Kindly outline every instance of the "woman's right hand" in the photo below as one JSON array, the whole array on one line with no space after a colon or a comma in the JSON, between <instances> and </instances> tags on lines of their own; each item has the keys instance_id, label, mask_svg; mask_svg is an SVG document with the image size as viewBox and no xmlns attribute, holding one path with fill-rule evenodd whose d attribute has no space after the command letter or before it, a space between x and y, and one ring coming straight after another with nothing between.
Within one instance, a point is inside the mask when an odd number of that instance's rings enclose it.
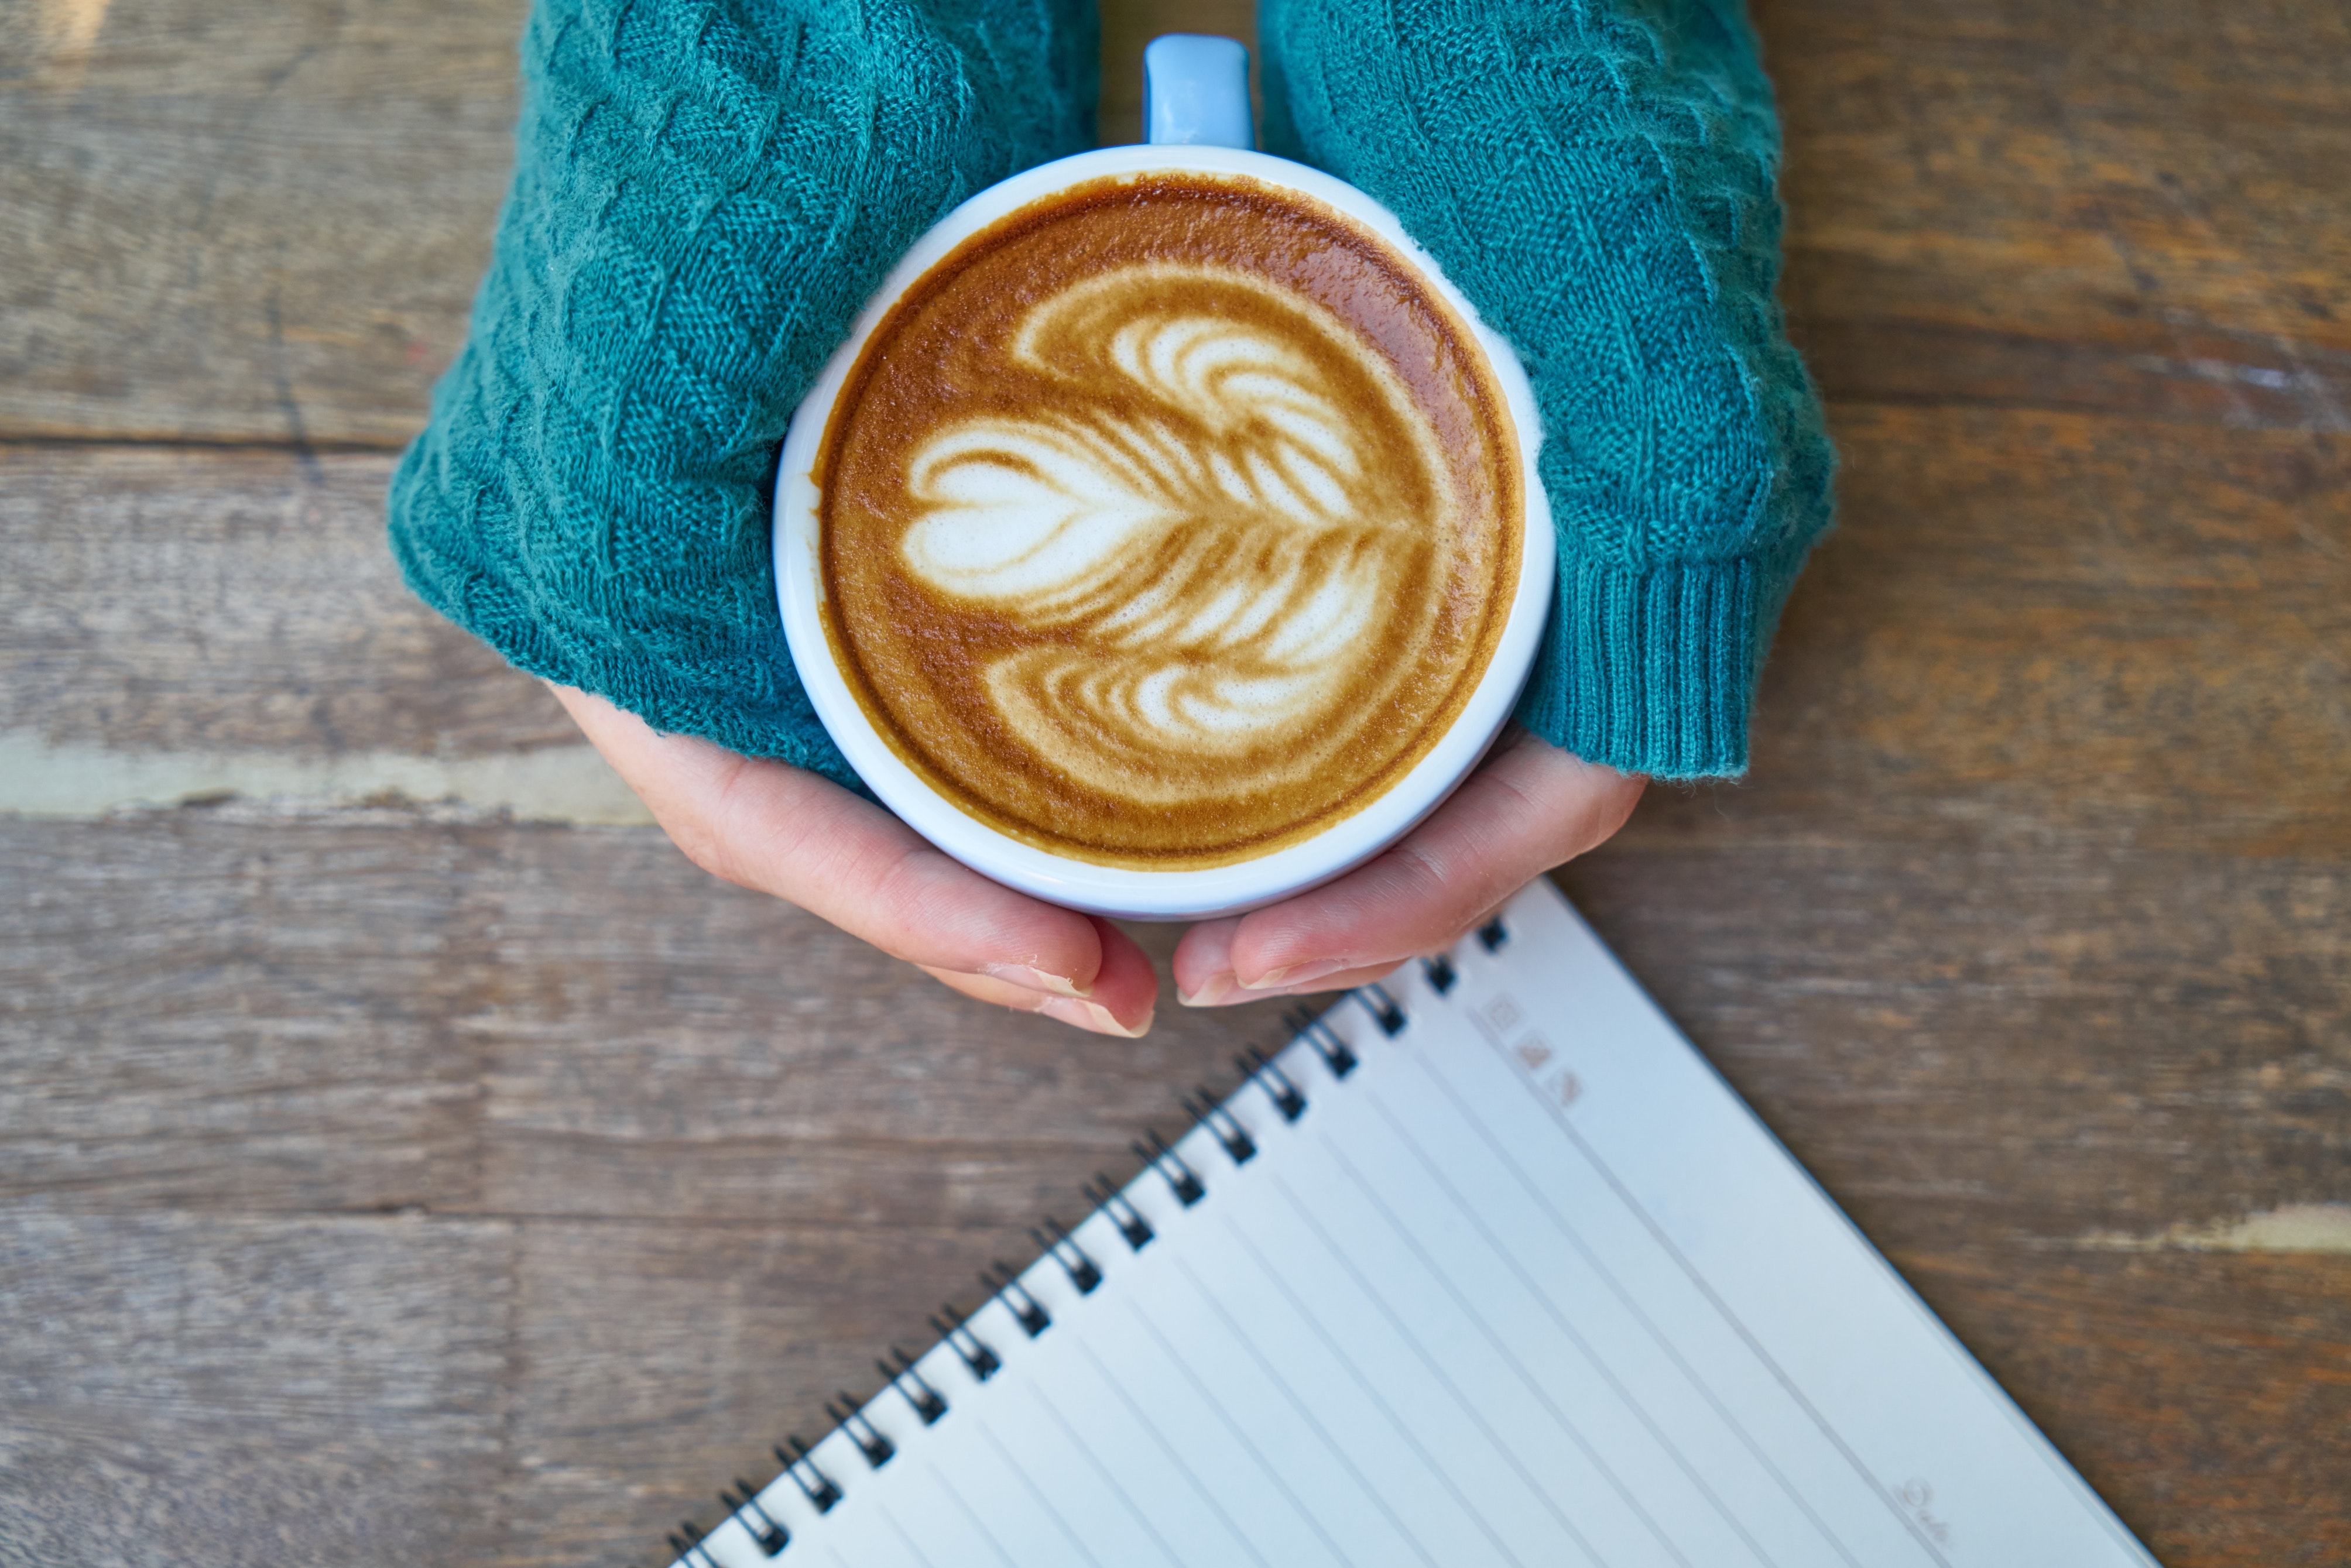
<instances>
[{"instance_id":1,"label":"woman's right hand","mask_svg":"<svg viewBox=\"0 0 2351 1568\"><path fill-rule=\"evenodd\" d=\"M641 798L681 852L711 874L799 905L977 999L1055 1019L1093 1032L1134 1039L1148 1030L1156 1007L1157 980L1151 963L1134 941L1109 921L1051 905L1006 888L952 860L882 808L814 774L772 760L747 758L698 737L664 734L601 697L560 685L551 688L593 746Z\"/></svg>"}]
</instances>

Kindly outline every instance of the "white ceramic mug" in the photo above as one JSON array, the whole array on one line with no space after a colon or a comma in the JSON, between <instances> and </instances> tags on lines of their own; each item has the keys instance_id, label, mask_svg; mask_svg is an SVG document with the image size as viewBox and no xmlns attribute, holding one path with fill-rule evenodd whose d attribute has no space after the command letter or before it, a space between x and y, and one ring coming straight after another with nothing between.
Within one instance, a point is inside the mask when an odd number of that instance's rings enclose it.
<instances>
[{"instance_id":1,"label":"white ceramic mug","mask_svg":"<svg viewBox=\"0 0 2351 1568\"><path fill-rule=\"evenodd\" d=\"M975 194L924 235L891 271L796 411L778 462L772 545L782 620L793 662L818 716L848 761L883 803L940 849L986 875L1039 898L1089 913L1140 919L1196 919L1256 908L1325 883L1378 853L1426 817L1481 759L1512 711L1541 643L1557 570L1550 515L1535 465L1542 425L1522 365L1388 211L1358 190L1307 166L1252 151L1245 49L1231 39L1179 35L1156 39L1145 52L1147 145L1104 148L1033 168ZM836 664L823 624L818 489L811 474L833 405L867 340L897 299L966 239L1008 214L1089 180L1172 172L1242 176L1305 194L1352 219L1415 266L1420 280L1468 323L1505 395L1521 465L1523 508L1520 567L1503 631L1483 676L1450 728L1406 774L1376 800L1308 839L1235 864L1156 872L1106 866L1051 853L997 831L934 790L878 734Z\"/></svg>"}]
</instances>

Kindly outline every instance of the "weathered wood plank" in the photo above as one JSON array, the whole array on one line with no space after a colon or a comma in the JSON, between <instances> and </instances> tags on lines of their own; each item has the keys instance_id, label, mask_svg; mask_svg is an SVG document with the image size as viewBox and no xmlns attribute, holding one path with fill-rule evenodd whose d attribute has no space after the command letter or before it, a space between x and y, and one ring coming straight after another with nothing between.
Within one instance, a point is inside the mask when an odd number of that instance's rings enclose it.
<instances>
[{"instance_id":1,"label":"weathered wood plank","mask_svg":"<svg viewBox=\"0 0 2351 1568\"><path fill-rule=\"evenodd\" d=\"M113 1210L152 1206L320 1211L477 1204L482 1060L456 1021L477 1006L479 933L465 930L465 846L448 835L411 830L295 832L277 827L208 832L199 814L116 829L0 819L0 1198L42 1195L71 1207Z\"/></svg>"},{"instance_id":2,"label":"weathered wood plank","mask_svg":"<svg viewBox=\"0 0 2351 1568\"><path fill-rule=\"evenodd\" d=\"M2117 11L2014 4L1934 11L1874 0L1770 0L1757 7L1787 120L1788 307L1826 389L1840 399L2001 402L2339 431L2351 422L2351 221L2341 200L2340 142L2351 99L2336 65L2351 48L2339 6L2281 0L2219 25L2188 0ZM68 47L26 5L6 14L17 73L0 81L0 435L397 444L422 421L427 387L458 345L510 159L512 47L522 8L392 0L357 15L317 0L292 6L219 0L195 14L152 0L115 0L87 46ZM1249 33L1245 5L1113 5L1104 22L1104 135L1132 138L1140 105L1133 62L1144 37L1176 26Z\"/></svg>"},{"instance_id":3,"label":"weathered wood plank","mask_svg":"<svg viewBox=\"0 0 2351 1568\"><path fill-rule=\"evenodd\" d=\"M430 383L458 349L513 155L515 47L525 6L413 0L355 8L328 0L227 0L193 8L160 0L118 0L95 8L103 27L79 48L40 28L41 5L9 6L7 55L23 65L0 80L0 430L10 435L392 445L421 423Z\"/></svg>"},{"instance_id":4,"label":"weathered wood plank","mask_svg":"<svg viewBox=\"0 0 2351 1568\"><path fill-rule=\"evenodd\" d=\"M1895 1252L1893 1260L2168 1568L2330 1568L2351 1560L2351 1256L2160 1252L2037 1259L2026 1269L2006 1251Z\"/></svg>"},{"instance_id":5,"label":"weathered wood plank","mask_svg":"<svg viewBox=\"0 0 2351 1568\"><path fill-rule=\"evenodd\" d=\"M659 1561L658 1534L684 1512L710 1521L709 1490L737 1474L765 1480L768 1441L820 1421L820 1406L892 1340L913 1340L941 1297L969 1300L970 1235L918 1228L758 1225L61 1214L18 1207L0 1228L0 1337L16 1381L0 1428L0 1562L263 1563L322 1552L339 1562L641 1564ZM2346 1541L2348 1261L2323 1255L2032 1254L1896 1251L1896 1260L2173 1568L2336 1562Z\"/></svg>"},{"instance_id":6,"label":"weathered wood plank","mask_svg":"<svg viewBox=\"0 0 2351 1568\"><path fill-rule=\"evenodd\" d=\"M770 1447L796 1431L813 1440L828 1427L821 1406L843 1388L870 1398L879 1386L872 1364L893 1341L916 1350L933 1337L924 1320L949 1298L968 1308L979 1299L976 1273L990 1249L969 1235L914 1227L840 1228L773 1221L724 1230L671 1224L531 1222L524 1230L517 1281L519 1357L544 1371L516 1404L513 1441L520 1456L505 1563L519 1568L646 1568L667 1560L660 1538L688 1516L707 1528L721 1515L714 1493L738 1476L762 1484L777 1472Z\"/></svg>"},{"instance_id":7,"label":"weathered wood plank","mask_svg":"<svg viewBox=\"0 0 2351 1568\"><path fill-rule=\"evenodd\" d=\"M443 757L580 744L578 734L547 692L407 594L383 540L383 496L392 459L376 455L333 455L309 460L274 451L0 448L0 579L12 584L12 612L0 622L0 730L32 731L51 743L99 745L123 751L254 751L329 758L355 751L395 751Z\"/></svg>"},{"instance_id":8,"label":"weathered wood plank","mask_svg":"<svg viewBox=\"0 0 2351 1568\"><path fill-rule=\"evenodd\" d=\"M907 973L891 998L882 966L850 945L796 946L790 912L705 883L647 833L446 828L441 858L417 856L420 829L234 821L191 812L81 827L17 826L54 859L7 875L12 886L68 882L57 868L120 856L113 894L132 915L149 910L131 873L172 887L174 857L243 864L285 946L256 995L301 998L313 1038L280 1079L381 1077L364 1026L416 972L365 956L413 944L413 921L480 944L435 963L484 977L472 993L427 978L414 1008L449 1013L484 1073L482 1214L557 1211L521 1224L515 1332L534 1347L507 1385L521 1479L501 1499L444 1499L436 1528L464 1534L512 1506L525 1520L494 1560L648 1562L655 1530L795 1422L990 1254L1013 1251L1031 1202L1099 1165L1187 1068L969 1009ZM1817 852L1604 852L1568 879L1611 941L1838 1194L1975 1343L2024 1401L2179 1563L2294 1561L2284 1548L2325 1537L2351 1465L2329 1438L2303 1437L2284 1474L2267 1426L2229 1416L2250 1384L2283 1415L2322 1414L2350 1326L2339 1259L2077 1254L2070 1244L2288 1202L2346 1198L2343 881L2339 866L1891 850L1860 843ZM335 1201L335 1157L309 1145L321 1181L277 1151L274 1101L221 1108L218 1063L168 1047L240 1018L249 996L225 986L142 1026L132 1000L40 1084L78 1083L116 1123L80 1122L71 1149L38 1154L55 1103L11 1104L9 1155L51 1210L26 1267L64 1243L58 1224L119 1225L124 1202L275 1207ZM138 998L135 968L94 942L62 942L41 955L51 996L90 983ZM18 1507L47 1519L102 1437L39 1424L45 1458ZM371 894L352 844L373 837L377 860L413 855L416 881L457 884L455 913ZM351 1437L360 1467L404 1468L422 1441L400 1427ZM261 1530L241 1494L214 1494L192 1472L169 1495ZM165 977L233 969L190 936L153 960ZM964 1161L1035 1118L1056 1132L1056 1147L997 1146L977 1174ZM122 1412L123 1430L179 1439L171 1412L138 1398ZM251 936L213 910L188 923L226 948ZM235 1178L210 1190L186 1175L190 1142L214 1153L197 1166ZM106 881L87 876L58 892L105 914ZM347 1296L335 1310L372 1324L384 1301ZM810 1022L789 1011L826 973ZM69 1180L94 1163L122 1185ZM121 1179L149 1159L162 1180ZM2069 1334L2098 1354L2048 1349Z\"/></svg>"},{"instance_id":9,"label":"weathered wood plank","mask_svg":"<svg viewBox=\"0 0 2351 1568\"><path fill-rule=\"evenodd\" d=\"M1204 1013L1176 1007L1166 989L1153 1033L1138 1042L1104 1040L974 1003L787 904L711 883L652 831L507 831L475 837L496 860L483 917L496 931L496 990L483 1016L462 1026L491 1053L485 1200L501 1211L763 1218L786 1213L809 1220L1024 1227L1047 1205L1068 1212L1078 1183L1100 1166L1131 1169L1127 1143L1151 1123L1172 1134L1181 1119L1176 1092L1200 1082L1230 1082L1229 1057L1249 1038L1277 1044L1275 1002ZM1151 934L1163 955L1176 933L1163 926Z\"/></svg>"},{"instance_id":10,"label":"weathered wood plank","mask_svg":"<svg viewBox=\"0 0 2351 1568\"><path fill-rule=\"evenodd\" d=\"M2351 1203L2351 873L2344 862L2133 853L2059 845L2008 851L1846 841L1805 845L1709 845L1700 853L1617 844L1569 866L1560 879L1625 963L1874 1239L1892 1249L2006 1249L2027 1274L2034 1248L2103 1233L2143 1236L2298 1203Z\"/></svg>"},{"instance_id":11,"label":"weathered wood plank","mask_svg":"<svg viewBox=\"0 0 2351 1568\"><path fill-rule=\"evenodd\" d=\"M1178 1087L1230 1081L1225 1060L1244 1039L1274 1037L1270 1004L1199 1014L1170 1007L1144 1042L1104 1042L965 1001L795 909L703 877L652 831L230 820L185 811L96 825L0 824L7 882L28 895L5 914L7 1107L0 1152L9 1190L87 1207L136 1201L305 1210L422 1206L441 1212L1017 1227L1102 1163L1124 1169L1126 1139L1150 1121L1172 1128ZM1677 851L1619 844L1575 864L1563 879L1625 960L1874 1233L1900 1247L2064 1242L2094 1233L2147 1234L2296 1203L2351 1201L2351 875L2339 862L1847 843Z\"/></svg>"},{"instance_id":12,"label":"weathered wood plank","mask_svg":"<svg viewBox=\"0 0 2351 1568\"><path fill-rule=\"evenodd\" d=\"M1755 9L1785 118L1788 263L1784 300L1832 398L1984 402L2137 412L2187 421L2351 429L2351 241L2340 149L2351 118L2351 25L2341 7L2296 0L2233 8L2223 20L2198 5L1983 5L1934 8L1849 0L1758 0Z\"/></svg>"},{"instance_id":13,"label":"weathered wood plank","mask_svg":"<svg viewBox=\"0 0 2351 1568\"><path fill-rule=\"evenodd\" d=\"M1015 1234L1047 1207L1071 1211L1078 1185L1099 1167L1131 1168L1127 1143L1146 1125L1180 1126L1177 1091L1230 1075L1227 1061L1252 1032L1272 1045L1274 1003L1203 1013L1166 1005L1145 1040L1113 1042L969 1001L808 915L700 873L655 831L446 825L388 811L360 821L181 811L93 825L0 821L0 883L25 892L0 904L0 1190L91 1210L152 1204L286 1211L423 1207L437 1213L622 1215L961 1226Z\"/></svg>"},{"instance_id":14,"label":"weathered wood plank","mask_svg":"<svg viewBox=\"0 0 2351 1568\"><path fill-rule=\"evenodd\" d=\"M37 1202L0 1206L0 1564L150 1568L199 1562L225 1568L279 1568L290 1563L412 1564L495 1562L507 1530L498 1515L515 1458L507 1416L520 1380L512 1341L514 1236L505 1224L410 1219L256 1218L179 1213L58 1214Z\"/></svg>"},{"instance_id":15,"label":"weathered wood plank","mask_svg":"<svg viewBox=\"0 0 2351 1568\"><path fill-rule=\"evenodd\" d=\"M2113 849L2344 856L2351 842L2351 447L2324 433L2167 427L2157 422L2013 411L1878 408L1841 411L1841 522L1799 582L1766 669L1756 716L1752 782L1687 794L1656 791L1635 832L1673 831L1687 842L1720 841L1726 818L1752 832L2027 843L2053 833Z\"/></svg>"},{"instance_id":16,"label":"weathered wood plank","mask_svg":"<svg viewBox=\"0 0 2351 1568\"><path fill-rule=\"evenodd\" d=\"M0 1426L0 1562L263 1563L322 1553L345 1563L647 1563L681 1512L712 1518L705 1493L722 1479L770 1474L766 1443L820 1420L820 1405L890 1340L919 1337L923 1314L946 1295L968 1301L968 1236L913 1228L708 1227L672 1224L63 1215L20 1207L6 1215L0 1275L13 1395ZM2349 1366L2343 1349L2351 1262L2325 1256L2040 1255L2022 1271L2007 1254L1896 1253L1897 1261L2170 1564L2332 1563L2344 1550Z\"/></svg>"}]
</instances>

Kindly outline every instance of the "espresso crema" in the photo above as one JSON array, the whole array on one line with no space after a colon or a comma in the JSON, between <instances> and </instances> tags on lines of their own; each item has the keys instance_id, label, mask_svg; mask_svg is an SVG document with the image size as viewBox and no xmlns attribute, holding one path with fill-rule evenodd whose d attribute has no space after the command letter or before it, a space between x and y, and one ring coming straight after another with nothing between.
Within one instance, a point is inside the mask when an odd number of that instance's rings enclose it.
<instances>
[{"instance_id":1,"label":"espresso crema","mask_svg":"<svg viewBox=\"0 0 2351 1568\"><path fill-rule=\"evenodd\" d=\"M1519 576L1522 502L1514 426L1487 359L1462 320L1382 240L1323 204L1242 176L1158 175L1096 180L1021 210L967 240L916 283L878 325L837 399L816 462L826 635L848 686L886 743L939 794L1002 832L1057 854L1104 865L1175 871L1233 863L1300 841L1366 806L1404 777L1458 717L1493 655Z\"/></svg>"}]
</instances>

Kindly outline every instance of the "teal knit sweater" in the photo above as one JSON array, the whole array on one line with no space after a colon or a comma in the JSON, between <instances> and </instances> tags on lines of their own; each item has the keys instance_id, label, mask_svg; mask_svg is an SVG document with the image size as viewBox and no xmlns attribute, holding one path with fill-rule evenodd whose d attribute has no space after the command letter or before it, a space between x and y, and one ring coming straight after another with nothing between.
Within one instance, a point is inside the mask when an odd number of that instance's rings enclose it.
<instances>
[{"instance_id":1,"label":"teal knit sweater","mask_svg":"<svg viewBox=\"0 0 2351 1568\"><path fill-rule=\"evenodd\" d=\"M527 671L603 695L657 726L855 781L799 688L778 627L767 537L774 456L795 403L895 257L964 197L1026 166L1091 146L1098 42L1091 0L538 0L525 39L517 168L465 349L392 485L392 546L413 589ZM1268 150L1319 165L1388 204L1525 361L1546 423L1541 474L1557 526L1561 573L1549 643L1519 712L1529 728L1585 758L1664 778L1742 772L1748 711L1761 653L1804 553L1828 520L1833 461L1816 400L1772 299L1778 267L1777 129L1754 41L1734 0L1264 0L1260 24Z\"/></svg>"}]
</instances>

